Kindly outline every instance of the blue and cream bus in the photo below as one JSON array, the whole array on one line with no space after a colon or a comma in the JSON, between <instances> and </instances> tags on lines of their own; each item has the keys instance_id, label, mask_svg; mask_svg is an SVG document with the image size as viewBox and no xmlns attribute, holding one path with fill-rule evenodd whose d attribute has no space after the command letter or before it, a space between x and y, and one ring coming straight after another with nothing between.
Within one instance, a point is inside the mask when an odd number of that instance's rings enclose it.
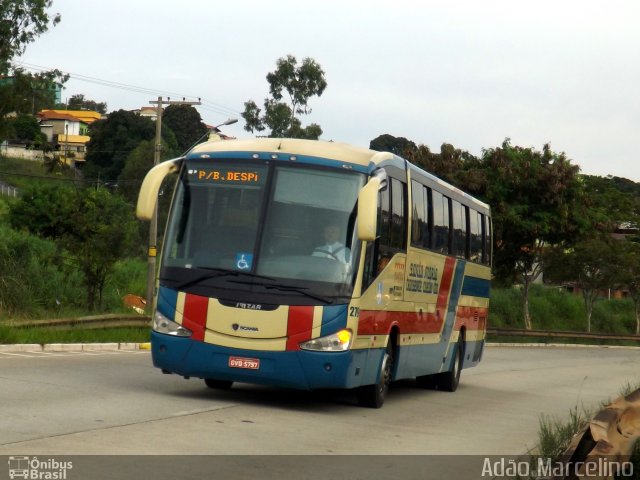
<instances>
[{"instance_id":1,"label":"blue and cream bus","mask_svg":"<svg viewBox=\"0 0 640 480\"><path fill-rule=\"evenodd\" d=\"M144 179L136 211L139 219L151 219L161 183L171 172L178 175L162 247L153 313L152 350L153 364L164 372L203 379L210 388L229 388L234 381L310 390L330 388L354 389L361 406L382 407L391 381L415 377L417 385L455 392L462 369L476 365L483 355L489 301L491 252L491 220L489 206L395 155L332 142L286 139L256 139L205 142L192 149L186 156L156 165ZM333 252L324 247L328 228L333 231L332 243L340 246Z\"/></svg>"}]
</instances>

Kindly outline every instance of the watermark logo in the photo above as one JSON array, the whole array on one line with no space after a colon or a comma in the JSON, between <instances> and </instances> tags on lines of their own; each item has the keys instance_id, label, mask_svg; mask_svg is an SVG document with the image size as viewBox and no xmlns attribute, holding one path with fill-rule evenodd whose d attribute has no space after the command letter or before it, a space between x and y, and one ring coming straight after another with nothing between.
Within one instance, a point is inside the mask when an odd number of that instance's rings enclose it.
<instances>
[{"instance_id":1,"label":"watermark logo","mask_svg":"<svg viewBox=\"0 0 640 480\"><path fill-rule=\"evenodd\" d=\"M59 461L52 458L38 459L38 457L18 456L10 456L8 460L9 476L11 480L15 479L42 480L64 480L68 479L68 471L73 468L73 462L69 461Z\"/></svg>"}]
</instances>

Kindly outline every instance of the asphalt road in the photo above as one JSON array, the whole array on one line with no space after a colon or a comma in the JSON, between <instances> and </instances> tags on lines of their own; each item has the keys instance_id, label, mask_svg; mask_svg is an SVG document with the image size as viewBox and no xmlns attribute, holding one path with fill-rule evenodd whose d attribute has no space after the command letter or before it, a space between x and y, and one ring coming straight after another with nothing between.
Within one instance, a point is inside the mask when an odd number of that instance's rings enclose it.
<instances>
[{"instance_id":1,"label":"asphalt road","mask_svg":"<svg viewBox=\"0 0 640 480\"><path fill-rule=\"evenodd\" d=\"M600 402L615 398L626 384L640 384L640 349L603 348L527 348L489 347L480 366L464 371L457 393L420 390L411 381L394 384L382 410L359 408L351 391L301 392L241 384L226 392L207 389L202 381L163 375L151 365L149 351L111 352L0 354L0 455L101 455L168 454L172 455L271 454L314 455L337 454L370 454L519 455L534 447L541 413L565 418L572 407L599 408Z\"/></svg>"}]
</instances>

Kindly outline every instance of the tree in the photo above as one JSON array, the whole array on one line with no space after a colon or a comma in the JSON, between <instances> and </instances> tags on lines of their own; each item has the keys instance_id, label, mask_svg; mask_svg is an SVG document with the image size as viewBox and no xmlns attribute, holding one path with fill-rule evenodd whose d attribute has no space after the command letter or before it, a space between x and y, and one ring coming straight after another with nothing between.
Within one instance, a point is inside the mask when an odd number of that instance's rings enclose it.
<instances>
[{"instance_id":1,"label":"tree","mask_svg":"<svg viewBox=\"0 0 640 480\"><path fill-rule=\"evenodd\" d=\"M380 151L386 151L405 158L409 158L409 156L416 152L418 148L414 142L402 137L395 137L389 134L383 134L370 141L369 149Z\"/></svg>"},{"instance_id":2,"label":"tree","mask_svg":"<svg viewBox=\"0 0 640 480\"><path fill-rule=\"evenodd\" d=\"M155 138L155 125L153 121L129 111L119 110L110 113L107 118L93 122L90 127L90 135L91 139L87 145L86 161L83 169L85 176L93 179L98 178L104 181L115 182L124 167L126 159L142 140L151 140ZM164 154L174 155L177 148L175 137L169 128L163 128L162 133L163 139L170 150Z\"/></svg>"},{"instance_id":3,"label":"tree","mask_svg":"<svg viewBox=\"0 0 640 480\"><path fill-rule=\"evenodd\" d=\"M61 251L65 251L83 275L87 298L87 306L90 311L102 304L102 294L106 281L116 262L124 255L132 251L136 228L136 224L130 207L121 196L111 194L107 189L73 189L59 186L44 185L33 187L22 196L19 201L12 205L9 212L9 220L13 228L26 230L31 233L54 240Z\"/></svg>"},{"instance_id":4,"label":"tree","mask_svg":"<svg viewBox=\"0 0 640 480\"><path fill-rule=\"evenodd\" d=\"M31 114L42 109L54 107L55 102L55 94L56 84L60 85L65 83L69 77L56 70L35 74L27 73L20 69L15 69L10 77L0 79L0 140L10 138L14 133L7 115L11 113L20 114Z\"/></svg>"},{"instance_id":5,"label":"tree","mask_svg":"<svg viewBox=\"0 0 640 480\"><path fill-rule=\"evenodd\" d=\"M33 42L35 38L48 30L50 26L56 26L61 20L59 13L52 16L46 11L52 6L52 0L0 0L0 39L0 73L7 73L10 68L12 59L24 53L27 44Z\"/></svg>"},{"instance_id":6,"label":"tree","mask_svg":"<svg viewBox=\"0 0 640 480\"><path fill-rule=\"evenodd\" d=\"M635 319L635 334L640 336L640 244L629 241L623 241L619 243L620 254L619 258L623 260L623 264L618 264L618 270L621 276L621 285L627 288L634 303Z\"/></svg>"},{"instance_id":7,"label":"tree","mask_svg":"<svg viewBox=\"0 0 640 480\"><path fill-rule=\"evenodd\" d=\"M0 140L8 138L11 134L11 128L5 118L8 113L35 113L36 109L54 104L54 82L64 83L68 77L63 75L57 70L35 74L25 73L23 69L13 67L12 62L13 58L22 54L28 44L34 41L36 37L47 31L50 26L55 26L60 20L60 14L50 15L47 10L52 4L52 0L0 0Z\"/></svg>"},{"instance_id":8,"label":"tree","mask_svg":"<svg viewBox=\"0 0 640 480\"><path fill-rule=\"evenodd\" d=\"M544 145L542 153L531 148L513 147L507 138L500 147L484 151L480 164L483 174L483 197L492 208L494 235L494 272L498 281L509 284L518 281L523 285L523 312L526 329L532 328L528 299L530 286L542 272L542 253L547 245L570 245L589 225L582 196L583 189L578 176L579 167L571 164L564 153L558 154L552 152L549 145Z\"/></svg>"},{"instance_id":9,"label":"tree","mask_svg":"<svg viewBox=\"0 0 640 480\"><path fill-rule=\"evenodd\" d=\"M315 123L303 128L298 115L306 115L312 113L308 103L312 96L321 96L327 85L322 68L316 61L308 57L303 59L299 66L296 57L288 55L277 60L276 65L276 70L267 74L266 78L269 84L271 97L264 100L265 115L261 115L261 110L252 99L244 103L245 109L242 115L246 123L245 130L251 132L270 129L269 137L283 137L317 139L322 133L322 129ZM283 100L286 92L287 100Z\"/></svg>"},{"instance_id":10,"label":"tree","mask_svg":"<svg viewBox=\"0 0 640 480\"><path fill-rule=\"evenodd\" d=\"M98 102L85 98L84 94L75 94L70 97L67 104L67 108L70 110L89 110L98 112L102 114L106 114L107 108L107 104L104 102Z\"/></svg>"},{"instance_id":11,"label":"tree","mask_svg":"<svg viewBox=\"0 0 640 480\"><path fill-rule=\"evenodd\" d=\"M174 104L167 106L162 117L162 122L163 128L167 127L173 132L176 138L178 149L181 153L186 151L191 147L207 133L208 129L202 120L200 114L193 106L184 104Z\"/></svg>"},{"instance_id":12,"label":"tree","mask_svg":"<svg viewBox=\"0 0 640 480\"><path fill-rule=\"evenodd\" d=\"M621 259L617 248L612 245L612 239L604 238L593 238L577 243L573 248L566 250L561 247L556 247L547 252L544 259L545 277L557 282L570 282L580 289L585 304L587 325L587 332L591 332L591 321L594 305L602 290L615 287L622 279L620 265Z\"/></svg>"},{"instance_id":13,"label":"tree","mask_svg":"<svg viewBox=\"0 0 640 480\"><path fill-rule=\"evenodd\" d=\"M41 132L39 124L36 118L30 115L21 115L9 120L13 131L13 138L19 141L30 145L34 145L38 148L42 147L46 142L46 136Z\"/></svg>"}]
</instances>

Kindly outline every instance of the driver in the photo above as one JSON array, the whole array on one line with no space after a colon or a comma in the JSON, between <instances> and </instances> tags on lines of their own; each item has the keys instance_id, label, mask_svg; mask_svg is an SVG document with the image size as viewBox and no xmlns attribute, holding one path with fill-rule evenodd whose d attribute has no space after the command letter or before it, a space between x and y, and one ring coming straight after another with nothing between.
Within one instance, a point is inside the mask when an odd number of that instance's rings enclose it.
<instances>
[{"instance_id":1,"label":"driver","mask_svg":"<svg viewBox=\"0 0 640 480\"><path fill-rule=\"evenodd\" d=\"M351 259L351 253L349 248L339 241L341 234L340 227L336 224L328 224L324 229L323 234L325 242L324 244L315 248L312 254L314 256L334 259L346 263L350 263Z\"/></svg>"}]
</instances>

